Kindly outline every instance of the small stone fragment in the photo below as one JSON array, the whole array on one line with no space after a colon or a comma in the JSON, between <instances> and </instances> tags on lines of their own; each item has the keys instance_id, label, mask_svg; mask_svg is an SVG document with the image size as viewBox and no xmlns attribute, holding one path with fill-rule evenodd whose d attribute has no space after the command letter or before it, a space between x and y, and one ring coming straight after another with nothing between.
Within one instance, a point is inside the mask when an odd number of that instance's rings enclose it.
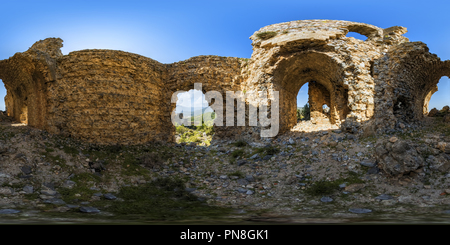
<instances>
[{"instance_id":1,"label":"small stone fragment","mask_svg":"<svg viewBox=\"0 0 450 245\"><path fill-rule=\"evenodd\" d=\"M104 198L109 200L113 200L117 199L117 197L110 193L105 194L103 196ZM190 189L186 191L191 192L193 191L197 188L188 188L186 189Z\"/></svg>"},{"instance_id":2,"label":"small stone fragment","mask_svg":"<svg viewBox=\"0 0 450 245\"><path fill-rule=\"evenodd\" d=\"M369 213L373 211L369 209L356 208L352 208L354 209L349 209L350 212L360 214Z\"/></svg>"},{"instance_id":3,"label":"small stone fragment","mask_svg":"<svg viewBox=\"0 0 450 245\"><path fill-rule=\"evenodd\" d=\"M345 188L344 190L348 192L355 192L359 190L360 190L365 187L365 185L361 183L354 183L356 184L352 184L346 187Z\"/></svg>"},{"instance_id":4,"label":"small stone fragment","mask_svg":"<svg viewBox=\"0 0 450 245\"><path fill-rule=\"evenodd\" d=\"M101 211L96 208L92 207L81 207L79 208L80 212L87 213L98 213Z\"/></svg>"},{"instance_id":5,"label":"small stone fragment","mask_svg":"<svg viewBox=\"0 0 450 245\"><path fill-rule=\"evenodd\" d=\"M393 197L389 195L385 194L382 194L376 197L375 198L375 199L384 200L388 200L393 199Z\"/></svg>"},{"instance_id":6,"label":"small stone fragment","mask_svg":"<svg viewBox=\"0 0 450 245\"><path fill-rule=\"evenodd\" d=\"M334 200L332 198L328 197L322 197L320 200L320 201L325 202L331 202Z\"/></svg>"},{"instance_id":7,"label":"small stone fragment","mask_svg":"<svg viewBox=\"0 0 450 245\"><path fill-rule=\"evenodd\" d=\"M21 212L19 210L11 209L0 209L0 214L13 214Z\"/></svg>"},{"instance_id":8,"label":"small stone fragment","mask_svg":"<svg viewBox=\"0 0 450 245\"><path fill-rule=\"evenodd\" d=\"M388 140L392 143L394 143L399 139L396 137L392 137Z\"/></svg>"}]
</instances>

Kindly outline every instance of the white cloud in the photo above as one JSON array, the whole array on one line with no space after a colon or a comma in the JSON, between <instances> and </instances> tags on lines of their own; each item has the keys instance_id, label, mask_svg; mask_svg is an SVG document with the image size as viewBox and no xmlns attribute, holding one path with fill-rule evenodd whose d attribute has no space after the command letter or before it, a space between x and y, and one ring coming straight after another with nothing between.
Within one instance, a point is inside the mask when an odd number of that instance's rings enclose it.
<instances>
[{"instance_id":1,"label":"white cloud","mask_svg":"<svg viewBox=\"0 0 450 245\"><path fill-rule=\"evenodd\" d=\"M183 93L178 94L178 98L176 110L176 113L180 113L182 109L181 108L181 107L185 107L192 108L192 107L196 108L200 108L208 107L208 104L205 99L205 96L201 91L197 90L190 90L190 91Z\"/></svg>"},{"instance_id":2,"label":"white cloud","mask_svg":"<svg viewBox=\"0 0 450 245\"><path fill-rule=\"evenodd\" d=\"M208 103L206 102L204 94L201 91L197 90L191 90L188 92L182 93L178 95L178 99L177 104L178 106L189 107L195 107L195 108L208 106Z\"/></svg>"}]
</instances>

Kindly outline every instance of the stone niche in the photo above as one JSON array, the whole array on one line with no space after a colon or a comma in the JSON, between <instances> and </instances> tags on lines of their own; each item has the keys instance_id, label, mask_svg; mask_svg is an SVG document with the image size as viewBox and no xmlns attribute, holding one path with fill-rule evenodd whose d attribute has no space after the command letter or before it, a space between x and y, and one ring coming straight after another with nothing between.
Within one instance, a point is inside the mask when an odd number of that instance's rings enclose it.
<instances>
[{"instance_id":1,"label":"stone niche","mask_svg":"<svg viewBox=\"0 0 450 245\"><path fill-rule=\"evenodd\" d=\"M279 117L279 136L296 126L297 94L304 84L309 84L308 99L311 109L311 121L317 124L332 124L343 127L353 127L351 132L361 132L364 124L371 124L378 133L394 128L400 123L412 124L427 116L428 104L433 93L437 91L437 84L442 76L450 76L450 61L442 61L421 42L411 42L403 36L407 28L396 26L384 29L368 24L345 21L323 20L302 20L271 25L261 28L251 36L253 51L250 59L213 56L200 56L170 64L164 64L146 57L121 51L107 50L82 50L63 55L60 50L63 42L60 38L50 38L36 42L26 51L0 61L0 78L8 91L5 100L8 114L18 121L51 133L74 137L88 142L100 144L137 144L153 141L170 142L174 140L175 129L170 119L175 106L171 99L176 91L189 91L197 83L202 84L202 92L217 91L225 98L227 92L243 92L244 96L238 98L234 106L234 123L242 119L236 118L239 103L243 103L246 109L245 126L225 126L226 108L223 102L223 126L215 126L215 138L255 138L263 128L258 120L257 125L250 125L249 109L264 105L269 108L278 105ZM256 95L267 92L270 99L274 97L274 90L280 96L277 104ZM365 41L346 36L350 32L356 32L367 37ZM328 105L328 110L323 110L324 105Z\"/></svg>"}]
</instances>

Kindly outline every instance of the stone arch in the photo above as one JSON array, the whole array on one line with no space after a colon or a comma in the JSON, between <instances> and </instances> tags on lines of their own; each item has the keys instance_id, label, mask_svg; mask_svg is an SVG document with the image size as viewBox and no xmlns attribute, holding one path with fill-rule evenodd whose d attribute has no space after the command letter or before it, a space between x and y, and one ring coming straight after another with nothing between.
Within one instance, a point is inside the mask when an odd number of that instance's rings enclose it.
<instances>
[{"instance_id":1,"label":"stone arch","mask_svg":"<svg viewBox=\"0 0 450 245\"><path fill-rule=\"evenodd\" d=\"M442 77L445 76L450 77L450 62L439 62L437 63L426 63L424 64L416 70L410 70L411 75L410 78L414 79L411 87L403 93L400 87L398 90L400 95L395 97L398 102L404 99L404 110L401 114L403 119L410 122L414 120L421 119L428 114L429 108L428 109L429 102L432 96L438 89L437 85ZM405 96L401 94L412 94L410 96ZM395 102L394 104L394 112L395 110ZM401 118L398 115L397 118Z\"/></svg>"},{"instance_id":2,"label":"stone arch","mask_svg":"<svg viewBox=\"0 0 450 245\"><path fill-rule=\"evenodd\" d=\"M340 124L341 120L345 119L349 111L347 106L348 102L348 90L344 88L343 77L343 70L339 64L326 54L318 52L306 52L294 54L281 60L273 74L273 83L275 91L279 91L280 99L280 132L287 131L297 123L295 118L296 112L296 107L297 93L305 83L309 83L309 92L314 94L310 94L311 116L313 118L313 114L318 112L313 112L313 107L321 111L325 102L330 108L330 122L334 124ZM317 93L312 91L321 91L321 98L314 98Z\"/></svg>"},{"instance_id":3,"label":"stone arch","mask_svg":"<svg viewBox=\"0 0 450 245\"><path fill-rule=\"evenodd\" d=\"M215 137L222 138L236 136L243 128L235 127L226 127L226 105L225 100L227 91L234 92L240 90L241 77L239 76L240 72L240 61L238 58L213 56L197 56L189 59L168 65L168 78L167 87L170 88L164 100L168 109L165 113L171 115L176 106L176 100L172 102L172 95L177 92L182 91L186 92L192 89L196 89L196 83L202 87L200 89L204 95L210 91L218 92L222 96L223 110L222 108L223 118L222 126L214 125ZM165 124L170 125L169 134L175 136L175 128L172 123L169 115ZM213 105L216 101L210 101L209 106Z\"/></svg>"},{"instance_id":4,"label":"stone arch","mask_svg":"<svg viewBox=\"0 0 450 245\"><path fill-rule=\"evenodd\" d=\"M423 112L424 115L428 115L429 111L429 103L433 94L438 91L438 89L437 85L431 89L427 94L424 99Z\"/></svg>"},{"instance_id":5,"label":"stone arch","mask_svg":"<svg viewBox=\"0 0 450 245\"><path fill-rule=\"evenodd\" d=\"M381 35L380 34L380 32L379 28L365 24L352 24L347 26L347 30L350 32L355 32L365 36L368 38Z\"/></svg>"},{"instance_id":6,"label":"stone arch","mask_svg":"<svg viewBox=\"0 0 450 245\"><path fill-rule=\"evenodd\" d=\"M441 78L446 76L446 77L450 78L450 73L449 71L448 75L444 75L439 78L437 83L434 83L434 82L428 86L427 85L428 89L423 93L425 95L421 101L423 101L423 115L428 115L429 109L430 111L429 104L432 97L438 90L438 83L440 82Z\"/></svg>"},{"instance_id":7,"label":"stone arch","mask_svg":"<svg viewBox=\"0 0 450 245\"><path fill-rule=\"evenodd\" d=\"M15 119L15 120L37 128L45 128L48 113L46 109L47 97L46 83L49 81L45 74L49 74L49 67L41 60L37 60L25 53L26 54L17 54L8 60L6 60L0 64L0 77L4 83L7 93L5 100L5 106L7 110L7 114ZM13 72L18 69L21 72Z\"/></svg>"},{"instance_id":8,"label":"stone arch","mask_svg":"<svg viewBox=\"0 0 450 245\"><path fill-rule=\"evenodd\" d=\"M347 35L350 33L356 33L361 35L365 37L366 39L361 41L371 40L369 39L379 38L381 35L380 29L374 26L372 26L365 24L351 24L346 27L348 31L346 34Z\"/></svg>"},{"instance_id":9,"label":"stone arch","mask_svg":"<svg viewBox=\"0 0 450 245\"><path fill-rule=\"evenodd\" d=\"M393 47L386 55L375 61L374 70L375 70L377 98L376 117L379 125L384 125L385 128L393 128L399 123L414 123L424 118L428 111L428 104L431 97L437 90L437 85L442 76L450 76L450 61L442 61L434 54L429 53L429 49L425 44L418 42L406 42ZM386 69L386 67L391 67L394 69Z\"/></svg>"}]
</instances>

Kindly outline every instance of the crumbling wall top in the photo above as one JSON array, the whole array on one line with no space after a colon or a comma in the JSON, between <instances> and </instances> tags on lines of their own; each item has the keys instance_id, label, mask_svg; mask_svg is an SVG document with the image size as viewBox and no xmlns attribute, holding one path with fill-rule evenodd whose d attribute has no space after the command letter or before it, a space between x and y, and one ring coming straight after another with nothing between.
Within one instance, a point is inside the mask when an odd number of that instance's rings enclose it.
<instances>
[{"instance_id":1,"label":"crumbling wall top","mask_svg":"<svg viewBox=\"0 0 450 245\"><path fill-rule=\"evenodd\" d=\"M402 36L406 32L406 28L397 26L384 29L368 24L348 21L334 20L322 20L304 20L287 22L266 26L255 32L250 38L253 41L252 46L259 46L263 47L269 45L275 45L279 46L284 44L289 41L294 41L302 39L315 40L325 40L345 37L350 32L355 32L368 37L367 41L382 42L390 35Z\"/></svg>"},{"instance_id":2,"label":"crumbling wall top","mask_svg":"<svg viewBox=\"0 0 450 245\"><path fill-rule=\"evenodd\" d=\"M35 50L44 52L50 55L50 57L55 58L63 56L63 55L60 49L63 47L63 40L60 38L46 38L46 39L38 41L31 46L29 50Z\"/></svg>"}]
</instances>

